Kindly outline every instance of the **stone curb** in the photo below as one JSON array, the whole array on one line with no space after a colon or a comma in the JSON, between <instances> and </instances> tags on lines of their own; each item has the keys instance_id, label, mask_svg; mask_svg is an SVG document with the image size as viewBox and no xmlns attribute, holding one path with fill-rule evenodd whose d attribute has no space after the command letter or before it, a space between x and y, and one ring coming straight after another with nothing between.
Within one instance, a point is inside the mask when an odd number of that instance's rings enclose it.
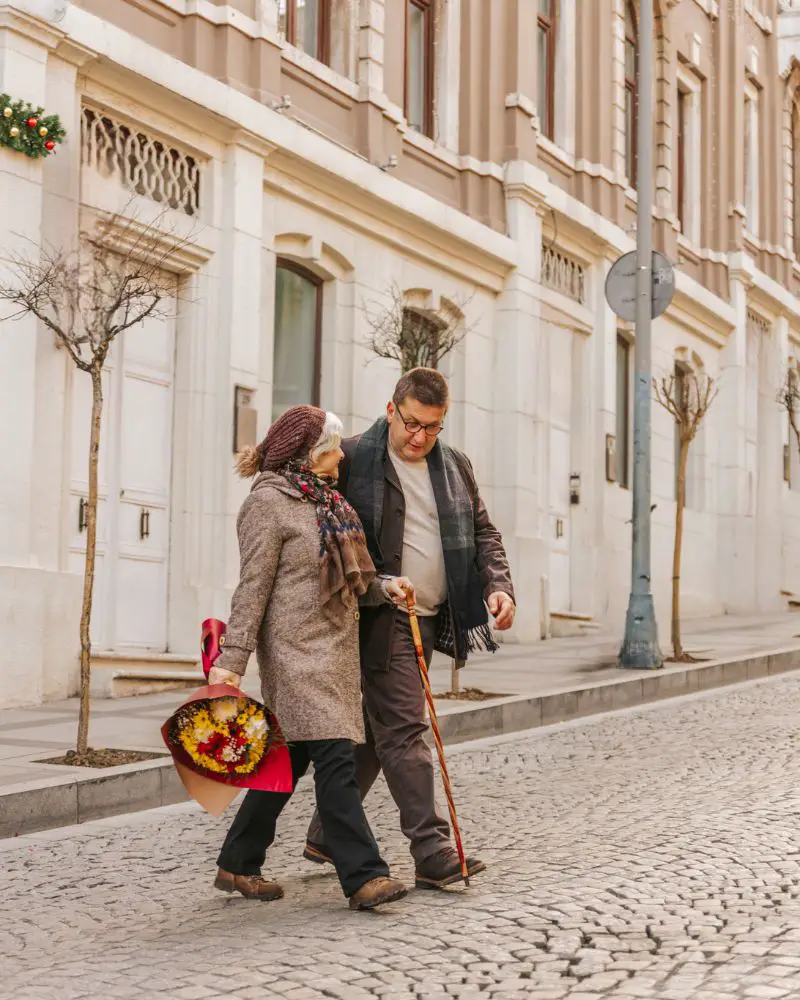
<instances>
[{"instance_id":1,"label":"stone curb","mask_svg":"<svg viewBox=\"0 0 800 1000\"><path fill-rule=\"evenodd\" d=\"M762 679L800 669L800 646L732 660L686 665L672 665L656 672L638 673L630 677L598 681L548 694L512 696L463 707L450 706L438 715L444 742L451 744L507 734L753 680ZM70 773L0 788L0 839L182 802L188 798L169 757L108 769L104 772Z\"/></svg>"},{"instance_id":2,"label":"stone curb","mask_svg":"<svg viewBox=\"0 0 800 1000\"><path fill-rule=\"evenodd\" d=\"M800 647L789 648L730 660L682 665L668 665L657 671L636 672L633 676L616 679L599 680L548 694L533 696L521 695L485 702L476 707L440 714L439 719L443 740L451 744L545 726L739 683L766 678L800 669Z\"/></svg>"}]
</instances>

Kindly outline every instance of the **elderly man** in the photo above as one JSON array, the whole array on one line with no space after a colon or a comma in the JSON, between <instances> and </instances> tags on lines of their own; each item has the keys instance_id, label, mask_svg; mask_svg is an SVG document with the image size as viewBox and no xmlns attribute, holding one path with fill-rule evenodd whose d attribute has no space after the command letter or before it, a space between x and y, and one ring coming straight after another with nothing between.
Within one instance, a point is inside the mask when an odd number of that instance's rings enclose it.
<instances>
[{"instance_id":1,"label":"elderly man","mask_svg":"<svg viewBox=\"0 0 800 1000\"><path fill-rule=\"evenodd\" d=\"M386 414L365 433L342 443L345 456L339 470L339 487L363 520L369 550L380 574L405 575L414 582L426 659L435 649L463 663L476 649L496 651L486 606L498 631L512 627L515 613L514 593L503 543L481 499L471 465L465 455L439 442L450 400L447 381L438 371L418 367L400 378ZM382 769L399 812L402 831L410 842L418 888L439 889L461 880L460 863L451 842L449 824L436 809L432 755L426 742L425 701L407 615L401 609L362 608L360 628L362 687L367 724L367 743L356 748L358 782L364 797ZM331 861L317 814L309 827L304 857L319 864ZM478 858L468 858L470 877L486 868Z\"/></svg>"}]
</instances>

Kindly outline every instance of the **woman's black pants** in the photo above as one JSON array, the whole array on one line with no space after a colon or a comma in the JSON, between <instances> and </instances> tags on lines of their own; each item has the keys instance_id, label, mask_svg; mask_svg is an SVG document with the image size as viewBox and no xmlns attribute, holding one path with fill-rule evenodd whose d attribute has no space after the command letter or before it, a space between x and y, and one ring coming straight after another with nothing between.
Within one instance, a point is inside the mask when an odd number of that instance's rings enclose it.
<instances>
[{"instance_id":1,"label":"woman's black pants","mask_svg":"<svg viewBox=\"0 0 800 1000\"><path fill-rule=\"evenodd\" d=\"M389 875L389 868L383 860L365 815L356 776L353 743L347 740L299 741L288 745L293 775L293 790L313 761L317 807L322 823L326 847L330 851L345 896L350 897L369 880ZM217 861L219 867L234 874L259 875L269 846L274 842L278 817L292 794L251 790L247 793L228 833Z\"/></svg>"}]
</instances>

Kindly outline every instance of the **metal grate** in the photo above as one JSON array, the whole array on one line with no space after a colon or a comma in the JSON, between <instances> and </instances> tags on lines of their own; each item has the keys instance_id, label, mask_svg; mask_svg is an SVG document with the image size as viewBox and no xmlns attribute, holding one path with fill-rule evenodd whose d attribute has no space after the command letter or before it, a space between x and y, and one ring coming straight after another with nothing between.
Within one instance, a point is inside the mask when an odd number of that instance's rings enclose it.
<instances>
[{"instance_id":1,"label":"metal grate","mask_svg":"<svg viewBox=\"0 0 800 1000\"><path fill-rule=\"evenodd\" d=\"M127 125L87 107L83 107L81 114L81 141L82 163L107 178L117 177L128 190L190 216L197 216L200 206L200 166L194 157L143 132L135 131Z\"/></svg>"},{"instance_id":2,"label":"metal grate","mask_svg":"<svg viewBox=\"0 0 800 1000\"><path fill-rule=\"evenodd\" d=\"M755 335L759 335L763 337L768 337L771 331L771 324L764 318L752 310L747 309L747 324L750 331Z\"/></svg>"},{"instance_id":3,"label":"metal grate","mask_svg":"<svg viewBox=\"0 0 800 1000\"><path fill-rule=\"evenodd\" d=\"M585 301L585 267L559 250L549 246L542 245L541 274L541 283L552 290L556 291L581 304Z\"/></svg>"}]
</instances>

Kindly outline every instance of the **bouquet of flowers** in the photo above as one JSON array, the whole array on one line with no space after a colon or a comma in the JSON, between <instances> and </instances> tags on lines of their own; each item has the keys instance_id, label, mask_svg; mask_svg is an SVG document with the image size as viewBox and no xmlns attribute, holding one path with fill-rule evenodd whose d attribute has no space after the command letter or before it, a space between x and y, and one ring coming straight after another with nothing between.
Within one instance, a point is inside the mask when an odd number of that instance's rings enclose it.
<instances>
[{"instance_id":1,"label":"bouquet of flowers","mask_svg":"<svg viewBox=\"0 0 800 1000\"><path fill-rule=\"evenodd\" d=\"M232 802L241 788L254 788L265 791L292 792L292 770L288 751L276 717L266 707L230 685L214 685L200 688L163 724L162 737L172 756L177 771L188 793L210 813L218 815ZM224 642L225 623L204 622L202 646L204 671L207 675Z\"/></svg>"},{"instance_id":2,"label":"bouquet of flowers","mask_svg":"<svg viewBox=\"0 0 800 1000\"><path fill-rule=\"evenodd\" d=\"M281 739L274 717L261 705L245 695L240 694L204 698L184 704L169 720L168 742L188 757L197 771L212 779L253 775L269 750Z\"/></svg>"}]
</instances>

